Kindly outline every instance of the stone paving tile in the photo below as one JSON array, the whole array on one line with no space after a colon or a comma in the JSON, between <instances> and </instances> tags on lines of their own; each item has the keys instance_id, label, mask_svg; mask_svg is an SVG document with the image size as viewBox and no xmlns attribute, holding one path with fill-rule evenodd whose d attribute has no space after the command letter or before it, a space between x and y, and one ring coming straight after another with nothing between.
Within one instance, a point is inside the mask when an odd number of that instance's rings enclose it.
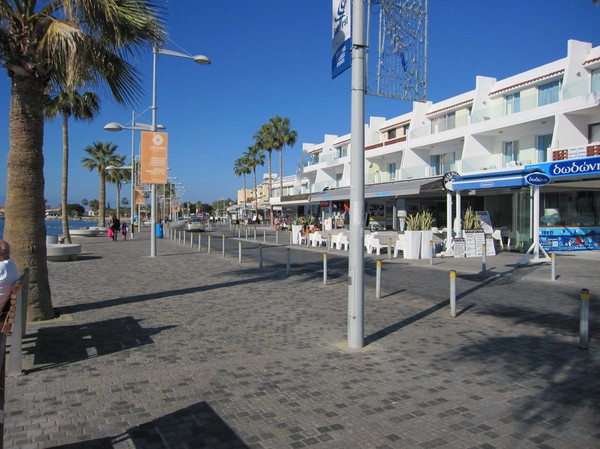
<instances>
[{"instance_id":1,"label":"stone paving tile","mask_svg":"<svg viewBox=\"0 0 600 449\"><path fill-rule=\"evenodd\" d=\"M562 280L549 282L542 266L515 269L506 255L495 257L492 276L480 273L477 260L436 260L436 264L384 259L383 298L374 300L371 258L366 258L365 328L366 348L352 351L346 346L347 292L344 256L331 253L332 283L322 285L321 250L293 250L292 276L286 276L285 247L264 247L264 269L257 269L258 244L248 242L243 264L238 263L235 240L227 239L227 258L166 240L158 241L158 257L150 259L147 235L133 241L112 243L103 238L82 240L84 253L78 262L49 264L54 303L64 316L56 322L30 325L25 350L27 375L8 380L4 447L67 448L313 448L435 448L594 447L600 445L600 379L597 375L600 359L594 339L586 352L577 348L579 280L588 279L593 293L598 279L584 274L598 269L592 260L562 261ZM448 314L448 268L452 264L459 272L459 318L451 319ZM592 305L592 336L598 327L597 304Z\"/></svg>"}]
</instances>

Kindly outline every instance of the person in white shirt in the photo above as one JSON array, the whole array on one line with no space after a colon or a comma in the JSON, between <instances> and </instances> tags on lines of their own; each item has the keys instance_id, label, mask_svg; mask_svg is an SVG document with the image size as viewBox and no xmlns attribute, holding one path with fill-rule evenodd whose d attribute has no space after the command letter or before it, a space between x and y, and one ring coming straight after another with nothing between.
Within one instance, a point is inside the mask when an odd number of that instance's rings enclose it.
<instances>
[{"instance_id":1,"label":"person in white shirt","mask_svg":"<svg viewBox=\"0 0 600 449\"><path fill-rule=\"evenodd\" d=\"M11 295L12 287L19 277L17 268L16 266L10 257L10 245L5 240L0 240L0 310L3 310Z\"/></svg>"}]
</instances>

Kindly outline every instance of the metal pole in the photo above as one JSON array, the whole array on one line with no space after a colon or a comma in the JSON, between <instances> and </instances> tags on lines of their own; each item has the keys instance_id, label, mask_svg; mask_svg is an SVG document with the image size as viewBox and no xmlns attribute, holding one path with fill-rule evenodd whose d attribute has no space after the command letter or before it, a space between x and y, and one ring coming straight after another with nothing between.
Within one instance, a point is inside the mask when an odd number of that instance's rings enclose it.
<instances>
[{"instance_id":1,"label":"metal pole","mask_svg":"<svg viewBox=\"0 0 600 449\"><path fill-rule=\"evenodd\" d=\"M152 88L152 104L151 108L152 114L151 131L156 133L157 129L157 75L157 64L158 48L156 43L153 47L153 65ZM156 184L152 183L151 187L151 247L150 256L155 258L156 254Z\"/></svg>"},{"instance_id":2,"label":"metal pole","mask_svg":"<svg viewBox=\"0 0 600 449\"><path fill-rule=\"evenodd\" d=\"M327 285L327 264L328 256L327 252L324 252L323 255L323 284L326 285Z\"/></svg>"},{"instance_id":3,"label":"metal pole","mask_svg":"<svg viewBox=\"0 0 600 449\"><path fill-rule=\"evenodd\" d=\"M134 229L135 202L135 152L135 131L133 128L131 131L132 135L131 154L131 198L130 213L131 227L130 238L134 239L135 230ZM132 128L136 127L135 126L135 113L133 110L132 115Z\"/></svg>"},{"instance_id":4,"label":"metal pole","mask_svg":"<svg viewBox=\"0 0 600 449\"><path fill-rule=\"evenodd\" d=\"M202 236L203 235L199 234L198 245L198 250L200 253L201 249L201 244Z\"/></svg>"},{"instance_id":5,"label":"metal pole","mask_svg":"<svg viewBox=\"0 0 600 449\"><path fill-rule=\"evenodd\" d=\"M555 253L552 253L551 256L551 279L552 281L556 281L556 257Z\"/></svg>"},{"instance_id":6,"label":"metal pole","mask_svg":"<svg viewBox=\"0 0 600 449\"><path fill-rule=\"evenodd\" d=\"M211 254L211 235L209 235L208 238L208 254Z\"/></svg>"},{"instance_id":7,"label":"metal pole","mask_svg":"<svg viewBox=\"0 0 600 449\"><path fill-rule=\"evenodd\" d=\"M590 295L588 289L582 289L580 295L581 302L580 313L580 338L578 347L581 349L588 349L589 343L589 301Z\"/></svg>"},{"instance_id":8,"label":"metal pole","mask_svg":"<svg viewBox=\"0 0 600 449\"><path fill-rule=\"evenodd\" d=\"M190 236L191 237L190 240L190 247L193 248L193 238L194 234L192 232Z\"/></svg>"},{"instance_id":9,"label":"metal pole","mask_svg":"<svg viewBox=\"0 0 600 449\"><path fill-rule=\"evenodd\" d=\"M254 241L256 241L257 240L256 227L253 228Z\"/></svg>"},{"instance_id":10,"label":"metal pole","mask_svg":"<svg viewBox=\"0 0 600 449\"><path fill-rule=\"evenodd\" d=\"M225 236L223 233L222 238L222 256L224 259L225 255Z\"/></svg>"},{"instance_id":11,"label":"metal pole","mask_svg":"<svg viewBox=\"0 0 600 449\"><path fill-rule=\"evenodd\" d=\"M365 92L364 67L365 55L364 32L364 9L363 0L352 0L351 8L352 14L351 22L353 45L352 51L351 102L351 141L350 229L350 241L348 275L348 334L347 341L350 348L361 349L364 345L364 254L363 250L364 232L363 226L364 204L364 136Z\"/></svg>"},{"instance_id":12,"label":"metal pole","mask_svg":"<svg viewBox=\"0 0 600 449\"><path fill-rule=\"evenodd\" d=\"M429 243L430 255L429 259L430 265L433 265L434 251L433 244L433 240L430 240Z\"/></svg>"},{"instance_id":13,"label":"metal pole","mask_svg":"<svg viewBox=\"0 0 600 449\"><path fill-rule=\"evenodd\" d=\"M288 247L287 249L286 266L286 270L288 277L291 273L291 248Z\"/></svg>"},{"instance_id":14,"label":"metal pole","mask_svg":"<svg viewBox=\"0 0 600 449\"><path fill-rule=\"evenodd\" d=\"M259 268L262 269L263 267L263 259L262 244L259 244Z\"/></svg>"},{"instance_id":15,"label":"metal pole","mask_svg":"<svg viewBox=\"0 0 600 449\"><path fill-rule=\"evenodd\" d=\"M482 272L485 272L486 270L486 252L487 254L486 244L483 244L482 247Z\"/></svg>"},{"instance_id":16,"label":"metal pole","mask_svg":"<svg viewBox=\"0 0 600 449\"><path fill-rule=\"evenodd\" d=\"M388 240L387 255L388 253L388 260L391 260L392 256L392 249L391 251L392 245L392 240L390 237Z\"/></svg>"},{"instance_id":17,"label":"metal pole","mask_svg":"<svg viewBox=\"0 0 600 449\"><path fill-rule=\"evenodd\" d=\"M241 265L242 262L242 242L240 241L238 241L238 260Z\"/></svg>"},{"instance_id":18,"label":"metal pole","mask_svg":"<svg viewBox=\"0 0 600 449\"><path fill-rule=\"evenodd\" d=\"M276 230L275 237L275 243L278 244L279 244L279 232L280 231Z\"/></svg>"},{"instance_id":19,"label":"metal pole","mask_svg":"<svg viewBox=\"0 0 600 449\"><path fill-rule=\"evenodd\" d=\"M263 229L263 242L266 242L266 229Z\"/></svg>"},{"instance_id":20,"label":"metal pole","mask_svg":"<svg viewBox=\"0 0 600 449\"><path fill-rule=\"evenodd\" d=\"M376 289L375 296L378 300L381 296L381 277L382 263L379 259L376 263Z\"/></svg>"},{"instance_id":21,"label":"metal pole","mask_svg":"<svg viewBox=\"0 0 600 449\"><path fill-rule=\"evenodd\" d=\"M457 317L456 316L456 271L451 269L450 274L450 316L453 318Z\"/></svg>"}]
</instances>

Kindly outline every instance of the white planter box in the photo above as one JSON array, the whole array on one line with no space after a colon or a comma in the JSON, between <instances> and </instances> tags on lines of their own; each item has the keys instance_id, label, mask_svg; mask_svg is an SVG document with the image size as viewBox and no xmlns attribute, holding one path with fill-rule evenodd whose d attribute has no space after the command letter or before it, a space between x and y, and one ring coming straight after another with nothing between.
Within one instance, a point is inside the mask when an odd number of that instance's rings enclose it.
<instances>
[{"instance_id":1,"label":"white planter box","mask_svg":"<svg viewBox=\"0 0 600 449\"><path fill-rule=\"evenodd\" d=\"M420 259L421 239L421 231L405 231L404 235L405 235L404 259Z\"/></svg>"},{"instance_id":2,"label":"white planter box","mask_svg":"<svg viewBox=\"0 0 600 449\"><path fill-rule=\"evenodd\" d=\"M302 229L302 225L292 225L292 244L299 244L299 240Z\"/></svg>"}]
</instances>

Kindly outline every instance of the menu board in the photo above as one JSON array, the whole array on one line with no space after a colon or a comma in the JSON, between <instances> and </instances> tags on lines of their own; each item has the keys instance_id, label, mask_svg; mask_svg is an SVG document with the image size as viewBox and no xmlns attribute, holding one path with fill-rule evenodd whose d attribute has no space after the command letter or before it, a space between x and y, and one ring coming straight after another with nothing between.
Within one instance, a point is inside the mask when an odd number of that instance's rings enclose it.
<instances>
[{"instance_id":1,"label":"menu board","mask_svg":"<svg viewBox=\"0 0 600 449\"><path fill-rule=\"evenodd\" d=\"M482 249L485 242L485 233L481 230L464 230L465 244L465 249L466 257L473 257L482 256Z\"/></svg>"},{"instance_id":2,"label":"menu board","mask_svg":"<svg viewBox=\"0 0 600 449\"><path fill-rule=\"evenodd\" d=\"M466 243L464 238L455 238L454 241L454 257L457 258L464 258L466 255Z\"/></svg>"}]
</instances>

